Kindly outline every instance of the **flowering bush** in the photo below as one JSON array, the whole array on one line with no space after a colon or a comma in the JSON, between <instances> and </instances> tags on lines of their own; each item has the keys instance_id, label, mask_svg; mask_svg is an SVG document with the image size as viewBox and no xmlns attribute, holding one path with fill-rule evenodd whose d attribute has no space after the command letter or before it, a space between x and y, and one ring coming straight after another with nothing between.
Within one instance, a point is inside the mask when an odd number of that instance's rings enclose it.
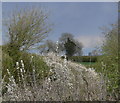
<instances>
[{"instance_id":1,"label":"flowering bush","mask_svg":"<svg viewBox=\"0 0 120 103\"><path fill-rule=\"evenodd\" d=\"M106 88L102 75L97 74L94 69L90 68L88 69L86 68L82 65L71 62L66 60L66 57L64 60L60 57L55 54L51 53L49 53L49 54L43 57L43 59L49 67L48 75L43 77L42 81L37 81L36 68L33 67L36 65L32 64L33 68L31 72L33 73L32 78L34 79L30 80L30 81L32 85L28 85L27 79L26 79L28 75L25 75L26 72L24 62L22 59L19 64L17 61L16 65L18 73L18 78L20 82L18 83L15 82L15 78L11 75L10 71L7 69L7 72L9 76L9 81L7 84L3 83L3 86L5 86L9 89L7 91L3 96L3 100L12 101L12 100L17 101L62 101L83 101L102 100L106 100Z\"/></svg>"},{"instance_id":2,"label":"flowering bush","mask_svg":"<svg viewBox=\"0 0 120 103\"><path fill-rule=\"evenodd\" d=\"M33 81L35 75L37 77L35 77L37 82L38 79L39 81L48 75L49 68L43 60L44 59L40 56L34 54L26 53L21 53L21 55L16 63L14 63L12 57L11 57L7 54L6 53L2 53L3 57L2 66L2 78L4 78L4 82L8 83L9 81L9 77L10 77L7 70L9 70L10 74L12 75L15 80L16 84L22 84L22 81L19 81L20 77L21 79L22 77L23 76L18 74L23 70L19 68L23 68L25 72L24 71L24 76L26 76L25 79L26 77L26 82L30 85L32 85L32 83L31 81ZM5 89L3 86L3 95L7 90L6 86ZM33 68L36 71L34 75L33 73Z\"/></svg>"}]
</instances>

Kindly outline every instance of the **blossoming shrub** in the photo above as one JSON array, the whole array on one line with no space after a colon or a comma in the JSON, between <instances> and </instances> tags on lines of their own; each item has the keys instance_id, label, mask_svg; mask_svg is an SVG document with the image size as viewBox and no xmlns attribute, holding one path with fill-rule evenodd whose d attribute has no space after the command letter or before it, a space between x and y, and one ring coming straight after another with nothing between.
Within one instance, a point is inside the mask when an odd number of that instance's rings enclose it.
<instances>
[{"instance_id":1,"label":"blossoming shrub","mask_svg":"<svg viewBox=\"0 0 120 103\"><path fill-rule=\"evenodd\" d=\"M46 63L50 68L49 72L49 76L48 76L42 81L40 85L36 84L36 75L35 78L34 78L32 87L26 84L25 78L24 71L22 68L25 66L21 60L21 63L16 63L20 65L21 64L20 70L22 69L23 71L19 73L24 76L20 79L22 79L24 83L22 83L23 85L23 87L18 87L18 84L14 83L14 79L10 76L10 80L11 78L13 82L11 83L9 80L9 84L8 89L9 89L5 95L3 95L3 100L8 101L93 101L91 100L97 101L106 100L106 87L103 82L104 81L102 77L95 72L95 70L91 68L88 69L86 68L82 65L68 61L65 58L64 60L59 56L53 53L49 53L43 58ZM30 72L34 72L34 70Z\"/></svg>"},{"instance_id":2,"label":"blossoming shrub","mask_svg":"<svg viewBox=\"0 0 120 103\"><path fill-rule=\"evenodd\" d=\"M33 69L35 70L35 74L36 78L41 79L42 79L48 75L49 68L43 60L43 57L39 56L40 55L26 53L22 53L22 57L21 55L20 59L23 60L25 67L24 65L24 69L25 69L27 74L33 76L31 75L35 75L32 73Z\"/></svg>"},{"instance_id":3,"label":"blossoming shrub","mask_svg":"<svg viewBox=\"0 0 120 103\"><path fill-rule=\"evenodd\" d=\"M26 82L29 83L27 84L31 86L33 81L34 81L34 77L36 78L36 82L37 82L41 83L39 82L48 75L49 68L43 60L43 57L39 56L35 54L33 54L22 52L19 53L20 55L17 61L15 62L17 63L13 62L13 58L8 55L8 54L3 52L2 55L3 60L2 63L2 78L4 78L4 82L6 82L6 86L8 82L10 77L7 71L7 69L8 69L11 75L16 80L14 81L22 86L23 84L22 79L20 82L19 79L22 78L22 74L21 76L20 73L21 71L25 71L24 74L23 74L26 79ZM3 88L3 94L6 90L6 88ZM33 72L34 69L34 74ZM21 68L23 69L20 69Z\"/></svg>"},{"instance_id":4,"label":"blossoming shrub","mask_svg":"<svg viewBox=\"0 0 120 103\"><path fill-rule=\"evenodd\" d=\"M11 72L12 74L14 72L13 63L13 61L11 57L7 54L3 52L2 53L2 79L3 77L6 83L7 81L8 83L9 79L7 72L7 70L8 68ZM6 91L6 87L5 89L4 87L2 92L4 93Z\"/></svg>"}]
</instances>

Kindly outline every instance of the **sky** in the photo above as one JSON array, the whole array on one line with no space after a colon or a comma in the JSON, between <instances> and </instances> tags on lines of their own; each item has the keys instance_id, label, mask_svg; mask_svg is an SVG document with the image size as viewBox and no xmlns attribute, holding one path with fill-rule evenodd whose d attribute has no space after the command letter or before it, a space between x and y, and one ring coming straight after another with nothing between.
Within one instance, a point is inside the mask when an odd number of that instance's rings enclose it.
<instances>
[{"instance_id":1,"label":"sky","mask_svg":"<svg viewBox=\"0 0 120 103\"><path fill-rule=\"evenodd\" d=\"M50 22L54 24L53 26L53 30L49 35L47 39L50 39L56 42L63 32L64 33L70 33L74 35L75 39L82 43L84 47L83 50L84 55L86 55L90 52L96 48L94 47L101 45L102 43L102 30L99 28L105 26L109 26L109 25L117 22L118 15L117 10L118 12L118 8L117 3L113 2L46 2L32 3L28 2L28 3L23 2L19 3L11 2L12 3L7 2L3 2L2 5L2 11L3 13L2 18L6 18L10 16L11 11L16 10L14 9L19 10L22 8L28 8L32 6L38 7L38 8L42 6L43 7L50 11L50 15L49 18ZM4 37L4 33L3 32L3 37ZM3 38L4 41L6 38Z\"/></svg>"},{"instance_id":2,"label":"sky","mask_svg":"<svg viewBox=\"0 0 120 103\"><path fill-rule=\"evenodd\" d=\"M2 4L0 0L0 44L2 44Z\"/></svg>"}]
</instances>

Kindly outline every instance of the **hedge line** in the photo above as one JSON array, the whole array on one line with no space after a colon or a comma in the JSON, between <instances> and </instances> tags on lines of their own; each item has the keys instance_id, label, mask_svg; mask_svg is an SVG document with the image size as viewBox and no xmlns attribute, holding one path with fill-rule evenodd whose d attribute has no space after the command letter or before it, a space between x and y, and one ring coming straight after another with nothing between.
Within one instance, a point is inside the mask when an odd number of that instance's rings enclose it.
<instances>
[{"instance_id":1,"label":"hedge line","mask_svg":"<svg viewBox=\"0 0 120 103\"><path fill-rule=\"evenodd\" d=\"M68 58L70 59L68 60L71 60L75 62L97 62L97 60L98 56L73 56ZM62 58L64 58L63 56Z\"/></svg>"}]
</instances>

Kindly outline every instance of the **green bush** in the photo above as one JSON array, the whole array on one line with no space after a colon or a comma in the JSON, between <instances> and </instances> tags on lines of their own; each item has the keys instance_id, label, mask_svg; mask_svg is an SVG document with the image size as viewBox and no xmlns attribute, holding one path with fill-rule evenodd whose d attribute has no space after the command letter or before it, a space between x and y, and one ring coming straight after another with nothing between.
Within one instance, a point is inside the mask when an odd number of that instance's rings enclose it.
<instances>
[{"instance_id":1,"label":"green bush","mask_svg":"<svg viewBox=\"0 0 120 103\"><path fill-rule=\"evenodd\" d=\"M38 80L41 79L42 79L48 75L49 68L46 64L43 59L44 58L40 56L35 54L26 53L22 53L21 57L19 58L22 60L23 60L25 67L26 73L30 75L32 75L33 69L34 69L36 74L35 75Z\"/></svg>"},{"instance_id":2,"label":"green bush","mask_svg":"<svg viewBox=\"0 0 120 103\"><path fill-rule=\"evenodd\" d=\"M7 70L8 68L10 72L13 73L14 73L13 62L12 58L7 54L4 52L2 52L2 69L1 67L2 71L2 78L4 78L4 83L8 83L9 81L9 76L7 72ZM7 90L7 89L4 85L2 88L2 94L4 94Z\"/></svg>"},{"instance_id":3,"label":"green bush","mask_svg":"<svg viewBox=\"0 0 120 103\"><path fill-rule=\"evenodd\" d=\"M2 77L6 76L5 77L5 82L8 82L8 80L10 76L8 74L7 69L9 70L11 74L15 79L16 83L18 83L18 78L19 80L18 73L16 62L20 63L19 64L19 68L23 68L22 67L21 59L23 61L24 67L25 72L26 70L25 74L24 74L27 79L27 80L30 84L30 80L32 83L33 77L33 75L36 77L37 81L39 81L48 75L49 68L46 64L43 59L44 58L38 55L25 52L19 52L20 56L19 54L18 58L16 54L17 59L16 59L17 61L15 62L12 57L11 57L6 53L3 52L2 55L3 60L2 63ZM35 75L33 73L33 70L35 70ZM19 71L20 73L20 70Z\"/></svg>"},{"instance_id":4,"label":"green bush","mask_svg":"<svg viewBox=\"0 0 120 103\"><path fill-rule=\"evenodd\" d=\"M118 66L118 57L113 57L112 55L110 56L105 55L101 56L98 60L98 62L94 65L94 69L95 68L97 72L101 73L105 76L104 77L108 79L107 84L107 89L110 93L114 93L117 94L119 89L118 90L119 86L119 83L118 85L119 81L119 77Z\"/></svg>"},{"instance_id":5,"label":"green bush","mask_svg":"<svg viewBox=\"0 0 120 103\"><path fill-rule=\"evenodd\" d=\"M95 68L97 72L99 72L103 74L106 79L107 77L107 88L108 92L112 94L113 98L114 96L116 100L118 97L119 92L120 94L119 89L120 82L119 81L120 77L119 72L118 68L119 70L118 63L119 65L119 60L118 56L120 53L119 49L118 48L118 26L116 25L112 25L112 29L106 33L104 33L104 38L105 38L103 42L103 45L101 47L101 52L103 55L98 58L98 61L94 67Z\"/></svg>"},{"instance_id":6,"label":"green bush","mask_svg":"<svg viewBox=\"0 0 120 103\"><path fill-rule=\"evenodd\" d=\"M6 76L5 77L5 81L8 81L9 76L8 78L7 68L11 73L14 73L15 70L13 65L14 63L13 64L13 59L7 54L3 52L2 53L2 77Z\"/></svg>"},{"instance_id":7,"label":"green bush","mask_svg":"<svg viewBox=\"0 0 120 103\"><path fill-rule=\"evenodd\" d=\"M39 56L40 55L32 54L27 52L15 51L13 49L13 52L7 48L7 45L5 45L4 47L3 45L2 52L2 78L4 78L4 83L5 83L4 85L8 84L10 81L9 79L12 75L15 80L15 82L19 85L23 86L23 82L24 82L22 79L22 76L20 72L22 70L20 70L22 67L24 71L25 69L25 73L23 73L25 80L26 83L31 86L34 82L34 76L36 79L36 84L41 83L41 82L44 78L48 76L49 70L49 68L45 62L44 63L43 57ZM2 89L2 94L4 94L7 90L8 89L4 86ZM10 75L8 74L7 69L9 70L10 74ZM22 65L22 63L24 65L24 69ZM21 80L22 81L19 81L19 77ZM16 63L20 65L17 66ZM19 67L19 69L16 68ZM35 71L35 72L32 71L36 70Z\"/></svg>"}]
</instances>

